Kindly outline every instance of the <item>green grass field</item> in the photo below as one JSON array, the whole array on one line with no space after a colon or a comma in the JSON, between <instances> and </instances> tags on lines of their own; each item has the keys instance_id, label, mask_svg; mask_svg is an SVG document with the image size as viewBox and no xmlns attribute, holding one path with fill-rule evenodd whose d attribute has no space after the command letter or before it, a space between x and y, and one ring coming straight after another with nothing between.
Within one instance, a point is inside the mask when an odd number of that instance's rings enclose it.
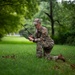
<instances>
[{"instance_id":1,"label":"green grass field","mask_svg":"<svg viewBox=\"0 0 75 75\"><path fill-rule=\"evenodd\" d=\"M25 37L15 36L5 36L7 37L3 37L1 42L0 43L4 43L8 44L6 43L11 44L32 44L32 42L31 42L27 39L23 38Z\"/></svg>"},{"instance_id":2,"label":"green grass field","mask_svg":"<svg viewBox=\"0 0 75 75\"><path fill-rule=\"evenodd\" d=\"M37 58L36 55L36 44L30 43L32 42L26 43L26 41L21 37L22 38L18 37L4 37L2 40L2 42L0 42L0 75L75 75L75 48L74 46L60 45L55 45L51 53L51 55L57 55L61 53L63 54L66 59L66 62L59 61L55 62L56 61L50 60L50 61L43 58ZM18 38L20 40L22 40L17 42ZM7 41L10 40L10 42ZM15 38L15 42L14 40ZM6 43L5 41L6 39Z\"/></svg>"}]
</instances>

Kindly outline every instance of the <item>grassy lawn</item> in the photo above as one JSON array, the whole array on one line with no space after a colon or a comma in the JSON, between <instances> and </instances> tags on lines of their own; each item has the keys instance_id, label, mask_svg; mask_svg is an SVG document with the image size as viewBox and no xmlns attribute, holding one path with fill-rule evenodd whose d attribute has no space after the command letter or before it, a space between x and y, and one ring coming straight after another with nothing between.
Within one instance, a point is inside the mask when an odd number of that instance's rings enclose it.
<instances>
[{"instance_id":1,"label":"grassy lawn","mask_svg":"<svg viewBox=\"0 0 75 75\"><path fill-rule=\"evenodd\" d=\"M12 44L10 43L15 44L31 44L33 42L31 42L27 39L23 38L25 37L15 36L5 36L7 37L3 37L1 42L0 43L5 43L8 44L6 43Z\"/></svg>"},{"instance_id":2,"label":"grassy lawn","mask_svg":"<svg viewBox=\"0 0 75 75\"><path fill-rule=\"evenodd\" d=\"M55 45L51 53L51 55L57 55L61 53L63 54L66 59L66 62L58 61L57 62L50 60L50 61L43 58L41 59L40 57L40 59L36 57L36 45L32 43L31 44L25 43L23 41L20 42L20 44L16 43L16 40L15 42L16 44L11 43L13 42L13 38L12 41L12 42L8 44L7 43L3 44L4 42L2 43L1 41L0 46L0 75L75 75L75 65L74 67L75 61L75 48L74 46L60 45ZM8 38L10 37L6 37L2 39L4 40L3 41ZM14 38L18 40L19 39L16 37L12 37ZM19 38L21 40L20 37ZM21 43L23 42L23 44Z\"/></svg>"}]
</instances>

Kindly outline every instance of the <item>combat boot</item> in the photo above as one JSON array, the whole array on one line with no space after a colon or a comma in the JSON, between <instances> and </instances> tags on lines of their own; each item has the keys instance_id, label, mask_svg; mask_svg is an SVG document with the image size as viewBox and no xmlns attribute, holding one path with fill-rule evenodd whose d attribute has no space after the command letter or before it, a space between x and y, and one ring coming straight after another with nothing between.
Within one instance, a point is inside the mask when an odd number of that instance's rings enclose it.
<instances>
[{"instance_id":1,"label":"combat boot","mask_svg":"<svg viewBox=\"0 0 75 75\"><path fill-rule=\"evenodd\" d=\"M59 56L58 54L58 60L63 60L61 61L65 62L65 59L62 55L61 53Z\"/></svg>"}]
</instances>

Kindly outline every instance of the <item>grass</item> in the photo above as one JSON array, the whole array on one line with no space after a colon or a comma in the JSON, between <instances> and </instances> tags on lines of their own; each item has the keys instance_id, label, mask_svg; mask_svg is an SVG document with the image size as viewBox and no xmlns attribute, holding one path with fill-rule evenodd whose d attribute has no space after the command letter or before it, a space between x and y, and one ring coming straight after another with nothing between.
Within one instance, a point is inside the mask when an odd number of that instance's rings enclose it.
<instances>
[{"instance_id":1,"label":"grass","mask_svg":"<svg viewBox=\"0 0 75 75\"><path fill-rule=\"evenodd\" d=\"M6 43L11 44L32 44L32 42L31 42L27 39L23 38L25 37L15 36L5 36L7 37L3 37L1 43L0 41L1 45L3 43L5 43L8 44Z\"/></svg>"},{"instance_id":2,"label":"grass","mask_svg":"<svg viewBox=\"0 0 75 75\"><path fill-rule=\"evenodd\" d=\"M31 44L22 43L24 44L19 43L21 44L16 43L16 44L11 43L7 44L9 43L3 44L4 43L0 44L0 75L75 75L75 67L73 67L72 69L71 64L75 64L75 48L74 46L60 45L55 45L51 53L51 55L57 55L61 53L63 54L66 59L66 62L59 61L57 62L50 60L50 61L43 58L40 58L42 59L36 57L36 45L31 43ZM13 58L9 57L11 56L14 55L14 57ZM10 56L8 57L2 57L4 56Z\"/></svg>"}]
</instances>

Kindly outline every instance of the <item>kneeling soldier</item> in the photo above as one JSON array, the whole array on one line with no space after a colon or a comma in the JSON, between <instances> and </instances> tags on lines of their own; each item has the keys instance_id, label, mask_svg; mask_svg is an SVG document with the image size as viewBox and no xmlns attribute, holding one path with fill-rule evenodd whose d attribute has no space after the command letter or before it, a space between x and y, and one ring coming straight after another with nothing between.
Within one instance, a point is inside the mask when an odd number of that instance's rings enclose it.
<instances>
[{"instance_id":1,"label":"kneeling soldier","mask_svg":"<svg viewBox=\"0 0 75 75\"><path fill-rule=\"evenodd\" d=\"M36 42L37 45L36 52L37 57L41 58L43 56L49 60L51 59L56 60L61 59L59 60L65 61L64 57L62 55L54 56L50 56L50 53L54 45L54 43L53 39L49 36L48 37L48 33L47 28L42 26L41 23L40 19L36 18L34 21L34 23L36 30L35 37L34 38L31 36L29 36L29 40L35 42ZM43 50L43 51L42 52L42 50Z\"/></svg>"}]
</instances>

